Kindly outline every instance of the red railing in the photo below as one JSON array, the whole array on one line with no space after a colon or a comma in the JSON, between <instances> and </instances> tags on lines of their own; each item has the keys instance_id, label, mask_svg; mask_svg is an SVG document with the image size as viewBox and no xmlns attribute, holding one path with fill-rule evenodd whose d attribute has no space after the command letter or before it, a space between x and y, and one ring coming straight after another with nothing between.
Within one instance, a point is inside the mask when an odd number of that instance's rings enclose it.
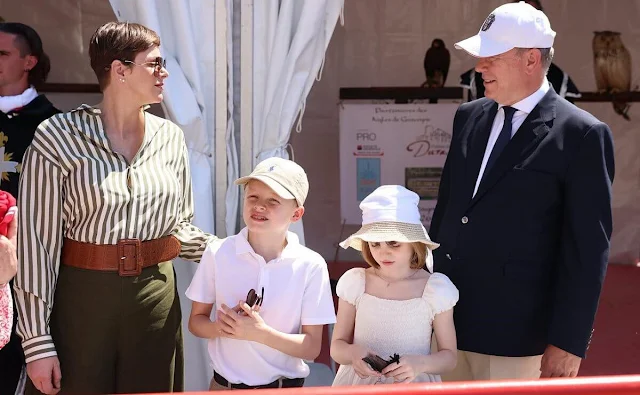
<instances>
[{"instance_id":1,"label":"red railing","mask_svg":"<svg viewBox=\"0 0 640 395\"><path fill-rule=\"evenodd\" d=\"M485 381L431 384L427 383L361 386L351 387L311 387L284 389L274 389L234 391L234 394L251 393L262 395L290 394L305 395L380 395L384 394L411 395L427 394L432 395L493 395L497 394L524 395L538 394L543 395L565 395L569 394L580 395L615 395L640 394L640 375L626 375L624 376L607 376L565 379L546 379L527 381ZM199 395L210 394L214 392L192 392L191 395Z\"/></svg>"}]
</instances>

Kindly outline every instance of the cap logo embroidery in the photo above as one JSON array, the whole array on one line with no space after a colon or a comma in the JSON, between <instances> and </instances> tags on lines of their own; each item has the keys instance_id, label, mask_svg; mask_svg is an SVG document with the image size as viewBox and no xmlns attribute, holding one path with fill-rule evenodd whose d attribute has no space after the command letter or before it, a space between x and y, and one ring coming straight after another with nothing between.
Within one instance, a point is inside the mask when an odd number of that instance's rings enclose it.
<instances>
[{"instance_id":1,"label":"cap logo embroidery","mask_svg":"<svg viewBox=\"0 0 640 395\"><path fill-rule=\"evenodd\" d=\"M481 28L481 31L487 31L491 26L495 20L495 16L492 12L485 20Z\"/></svg>"},{"instance_id":2,"label":"cap logo embroidery","mask_svg":"<svg viewBox=\"0 0 640 395\"><path fill-rule=\"evenodd\" d=\"M276 166L269 166L271 167L267 170L270 172L274 171L275 167Z\"/></svg>"}]
</instances>

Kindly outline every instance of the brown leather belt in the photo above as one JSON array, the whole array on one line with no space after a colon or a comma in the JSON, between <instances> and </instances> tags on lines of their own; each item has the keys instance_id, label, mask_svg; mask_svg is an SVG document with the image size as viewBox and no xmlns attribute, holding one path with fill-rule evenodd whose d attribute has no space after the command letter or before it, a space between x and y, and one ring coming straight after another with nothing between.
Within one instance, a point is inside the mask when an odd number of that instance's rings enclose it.
<instances>
[{"instance_id":1,"label":"brown leather belt","mask_svg":"<svg viewBox=\"0 0 640 395\"><path fill-rule=\"evenodd\" d=\"M181 248L180 242L173 236L167 236L156 239L142 242L138 239L122 239L116 245L108 244L95 244L79 242L65 237L63 244L61 262L65 265L83 269L100 271L117 272L121 276L136 276L141 274L143 268L154 266L161 262L172 260L178 256Z\"/></svg>"}]
</instances>

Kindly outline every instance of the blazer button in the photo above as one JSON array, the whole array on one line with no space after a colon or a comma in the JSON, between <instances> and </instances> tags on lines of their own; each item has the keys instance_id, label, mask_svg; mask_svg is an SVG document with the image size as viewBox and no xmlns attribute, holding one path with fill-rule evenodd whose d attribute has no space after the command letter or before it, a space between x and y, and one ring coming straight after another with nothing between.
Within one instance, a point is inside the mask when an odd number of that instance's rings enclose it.
<instances>
[{"instance_id":1,"label":"blazer button","mask_svg":"<svg viewBox=\"0 0 640 395\"><path fill-rule=\"evenodd\" d=\"M467 216L463 216L461 219L462 224L466 224L470 221L469 220Z\"/></svg>"}]
</instances>

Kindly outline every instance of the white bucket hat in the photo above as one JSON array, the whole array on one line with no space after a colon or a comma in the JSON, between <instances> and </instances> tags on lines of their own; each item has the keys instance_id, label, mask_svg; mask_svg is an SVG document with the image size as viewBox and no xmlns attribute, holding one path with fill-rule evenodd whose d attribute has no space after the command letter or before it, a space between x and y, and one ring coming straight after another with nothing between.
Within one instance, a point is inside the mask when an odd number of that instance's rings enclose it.
<instances>
[{"instance_id":1,"label":"white bucket hat","mask_svg":"<svg viewBox=\"0 0 640 395\"><path fill-rule=\"evenodd\" d=\"M455 48L464 50L474 57L490 57L504 53L514 48L552 48L556 33L551 28L549 20L543 12L521 0L517 3L507 3L495 9L485 20L477 34L455 44Z\"/></svg>"},{"instance_id":2,"label":"white bucket hat","mask_svg":"<svg viewBox=\"0 0 640 395\"><path fill-rule=\"evenodd\" d=\"M440 244L432 242L420 219L420 213L418 208L419 196L415 193L401 186L395 185L384 185L376 189L363 200L360 205L362 212L362 228L339 244L346 249L350 247L360 251L364 242L383 242L387 241L408 242L421 242L427 246L427 252L426 265L429 272L433 272L433 255L431 250L438 248Z\"/></svg>"}]
</instances>

